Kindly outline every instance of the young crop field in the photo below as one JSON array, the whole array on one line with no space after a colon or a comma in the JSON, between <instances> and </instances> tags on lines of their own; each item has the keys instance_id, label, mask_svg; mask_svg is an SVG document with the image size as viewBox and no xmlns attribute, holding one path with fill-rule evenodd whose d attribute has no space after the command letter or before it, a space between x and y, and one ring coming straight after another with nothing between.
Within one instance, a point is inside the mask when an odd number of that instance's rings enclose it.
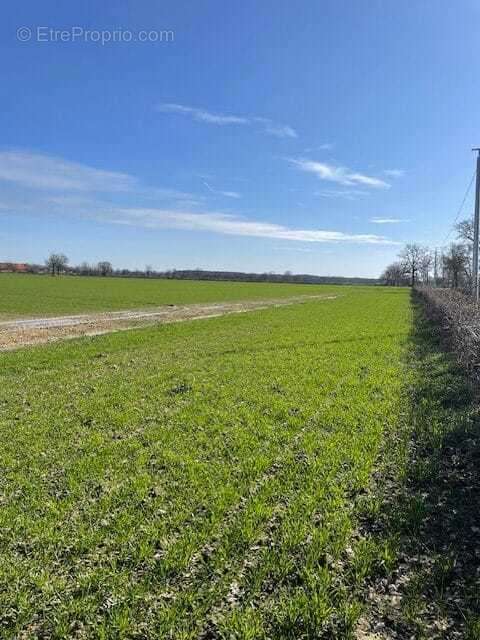
<instances>
[{"instance_id":1,"label":"young crop field","mask_svg":"<svg viewBox=\"0 0 480 640\"><path fill-rule=\"evenodd\" d=\"M403 358L411 327L411 310L407 290L352 288L342 297L237 315L111 334L1 354L1 511L0 636L8 638L293 638L348 637L362 609L355 592L376 559L389 554L372 543L353 544L358 507L369 485L382 446L402 415Z\"/></svg>"},{"instance_id":2,"label":"young crop field","mask_svg":"<svg viewBox=\"0 0 480 640\"><path fill-rule=\"evenodd\" d=\"M478 413L468 384L445 353L406 289L349 288L339 297L178 324L162 325L0 353L0 504L0 638L16 638L314 639L371 637L378 625L393 632L379 638L480 638L477 562L476 485L480 441L476 427Z\"/></svg>"},{"instance_id":3,"label":"young crop field","mask_svg":"<svg viewBox=\"0 0 480 640\"><path fill-rule=\"evenodd\" d=\"M55 277L24 274L0 274L0 318L5 319L17 317L41 316L147 308L161 305L243 301L322 294L350 288L342 286L271 283L221 282L125 278L66 276Z\"/></svg>"}]
</instances>

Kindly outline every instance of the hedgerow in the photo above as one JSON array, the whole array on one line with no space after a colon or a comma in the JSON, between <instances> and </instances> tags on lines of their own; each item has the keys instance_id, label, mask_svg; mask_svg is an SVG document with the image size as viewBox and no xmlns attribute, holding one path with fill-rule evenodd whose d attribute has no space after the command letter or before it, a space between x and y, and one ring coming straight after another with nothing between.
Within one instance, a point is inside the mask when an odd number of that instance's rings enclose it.
<instances>
[{"instance_id":1,"label":"hedgerow","mask_svg":"<svg viewBox=\"0 0 480 640\"><path fill-rule=\"evenodd\" d=\"M432 321L456 356L462 366L472 378L480 379L480 308L471 298L457 290L440 288L422 287L416 289L414 294L423 301L427 317Z\"/></svg>"}]
</instances>

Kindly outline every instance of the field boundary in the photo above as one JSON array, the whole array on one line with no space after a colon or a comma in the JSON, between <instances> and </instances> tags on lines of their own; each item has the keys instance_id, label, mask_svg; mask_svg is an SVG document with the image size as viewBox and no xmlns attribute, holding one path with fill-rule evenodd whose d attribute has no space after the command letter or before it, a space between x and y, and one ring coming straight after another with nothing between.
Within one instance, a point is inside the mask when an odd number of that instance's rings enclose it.
<instances>
[{"instance_id":1,"label":"field boundary","mask_svg":"<svg viewBox=\"0 0 480 640\"><path fill-rule=\"evenodd\" d=\"M0 350L9 350L61 340L97 335L153 325L211 318L229 314L242 313L274 307L281 307L313 301L326 301L336 299L338 295L319 294L296 296L287 298L199 304L183 305L164 305L154 309L144 309L49 317L19 319L0 322Z\"/></svg>"},{"instance_id":2,"label":"field boundary","mask_svg":"<svg viewBox=\"0 0 480 640\"><path fill-rule=\"evenodd\" d=\"M421 287L416 290L416 294L422 302L427 317L442 337L449 350L453 352L460 365L471 379L478 381L480 376L480 316L478 307L472 299L460 291L442 288Z\"/></svg>"},{"instance_id":3,"label":"field boundary","mask_svg":"<svg viewBox=\"0 0 480 640\"><path fill-rule=\"evenodd\" d=\"M409 349L406 355L406 383L404 391L404 413L394 433L387 434L385 445L390 449L379 460L364 512L359 512L359 539L378 550L362 590L364 608L355 633L355 640L394 640L400 638L427 638L434 640L476 639L480 637L480 608L478 596L478 532L479 479L478 460L480 455L479 414L478 395L466 367L455 361L459 351L452 350L445 314L450 310L448 292L429 297L412 292L414 319ZM452 297L455 304L458 293Z\"/></svg>"}]
</instances>

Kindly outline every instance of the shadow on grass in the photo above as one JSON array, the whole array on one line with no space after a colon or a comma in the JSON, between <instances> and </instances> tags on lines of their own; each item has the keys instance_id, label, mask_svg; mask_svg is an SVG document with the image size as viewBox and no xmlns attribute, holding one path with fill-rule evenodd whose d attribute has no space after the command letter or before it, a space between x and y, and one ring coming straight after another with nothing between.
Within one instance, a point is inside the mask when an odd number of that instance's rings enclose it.
<instances>
[{"instance_id":1,"label":"shadow on grass","mask_svg":"<svg viewBox=\"0 0 480 640\"><path fill-rule=\"evenodd\" d=\"M380 631L380 637L397 638L480 638L480 427L479 412L473 387L443 345L436 329L425 319L422 304L413 294L414 319L407 367L411 373L406 398L403 442L405 446L403 460L385 482L383 490L384 507L369 528L370 534L394 541L398 561L388 578L380 578L375 585L369 629Z\"/></svg>"}]
</instances>

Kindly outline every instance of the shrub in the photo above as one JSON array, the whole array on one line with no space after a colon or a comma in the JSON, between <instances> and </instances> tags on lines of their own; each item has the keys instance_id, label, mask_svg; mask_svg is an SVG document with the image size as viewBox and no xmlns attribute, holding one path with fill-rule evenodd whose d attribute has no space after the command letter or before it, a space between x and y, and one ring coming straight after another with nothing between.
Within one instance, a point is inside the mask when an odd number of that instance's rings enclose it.
<instances>
[{"instance_id":1,"label":"shrub","mask_svg":"<svg viewBox=\"0 0 480 640\"><path fill-rule=\"evenodd\" d=\"M469 375L477 380L480 380L480 308L471 298L458 290L426 287L420 287L416 289L416 293L423 301L427 317L437 326L442 336L446 340L462 366L466 369Z\"/></svg>"}]
</instances>

